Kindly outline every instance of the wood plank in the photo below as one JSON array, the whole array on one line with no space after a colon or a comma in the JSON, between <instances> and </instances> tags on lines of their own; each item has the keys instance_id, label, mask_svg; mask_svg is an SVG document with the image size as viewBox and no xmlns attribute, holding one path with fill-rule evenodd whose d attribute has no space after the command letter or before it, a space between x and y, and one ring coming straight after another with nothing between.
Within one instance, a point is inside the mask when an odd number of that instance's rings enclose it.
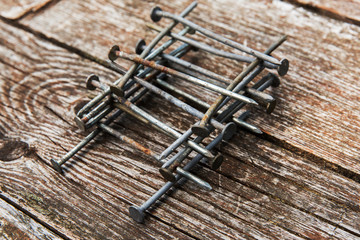
<instances>
[{"instance_id":1,"label":"wood plank","mask_svg":"<svg viewBox=\"0 0 360 240\"><path fill-rule=\"evenodd\" d=\"M78 140L82 135L75 131L77 127L68 124L73 117L73 103L84 97L83 78L92 71L101 71L109 77L114 77L114 73L105 70L98 65L84 60L69 52L44 41L38 39L31 34L7 25L1 22L1 43L0 50L2 57L0 82L1 92L0 117L2 137L1 142L1 194L35 215L41 221L47 223L69 238L80 239L128 238L130 235L140 239L168 239L171 235L183 239L192 239L188 235L162 222L150 219L147 227L139 228L134 223L127 215L128 204L121 197L112 194L111 188L97 189L102 182L90 184L85 175L75 171L73 175L80 174L76 180L56 174L49 165L49 157L54 156L54 149L58 150L62 143L52 142L51 136L65 137L68 144L72 144L74 139ZM112 173L107 181L113 181ZM56 113L59 109L61 118ZM43 156L46 162L42 162ZM62 154L64 149L60 148Z\"/></svg>"},{"instance_id":2,"label":"wood plank","mask_svg":"<svg viewBox=\"0 0 360 240\"><path fill-rule=\"evenodd\" d=\"M50 224L71 238L127 238L131 236L139 238L167 238L174 237L185 238L191 236L199 238L292 239L319 236L325 238L351 239L357 236L348 226L347 221L336 231L330 231L336 228L337 221L332 219L332 215L324 220L295 207L291 200L286 200L292 204L283 203L281 198L269 198L269 194L279 188L277 184L270 185L266 190L260 191L247 187L254 181L250 177L245 182L232 176L224 176L208 170L204 171L204 179L214 182L215 192L205 192L189 184L185 187L190 190L181 190L167 200L148 217L145 225L137 225L127 215L127 209L132 203L139 204L163 184L154 162L147 162L147 157L135 151L130 147L105 136L98 138L96 143L90 146L77 157L65 166L66 172L64 176L55 173L48 165L49 159L54 156L59 157L84 136L77 130L73 122L74 106L80 103L86 94L83 82L86 75L94 71L105 78L115 77L114 73L96 64L81 59L75 55L13 27L2 25L3 30L1 40L5 44L0 48L1 54L5 57L1 65L1 86L2 92L1 117L4 139L12 146L22 146L19 154L18 147L9 153L12 157L3 162L0 169L1 194L37 215L39 219ZM158 152L171 141L161 134L140 124L135 126L132 118L123 118L118 127L127 134ZM171 116L179 110L170 106L151 94L142 105L179 129L189 125L191 118L185 115L182 124ZM260 180L265 170L253 171ZM325 206L327 212L337 208L336 204L332 206ZM350 180L339 176L345 184ZM283 149L274 146L268 148L276 148L283 154ZM236 190L228 191L231 186L237 186ZM324 202L328 197L321 196ZM336 196L337 187L332 194ZM240 168L237 174L243 173ZM301 173L296 177L300 180ZM239 139L233 143L239 144ZM216 179L221 179L217 185ZM23 46L20 50L16 46ZM231 164L236 166L236 161Z\"/></svg>"},{"instance_id":3,"label":"wood plank","mask_svg":"<svg viewBox=\"0 0 360 240\"><path fill-rule=\"evenodd\" d=\"M260 50L265 49L277 37L285 33L289 35L289 41L276 51L275 56L288 58L291 63L289 74L283 78L281 86L271 93L280 101L273 115L269 116L257 110L253 122L259 125L275 142L304 154L310 154L315 159L357 179L360 173L360 166L358 157L360 150L357 133L359 129L360 115L358 106L360 89L359 82L355 80L359 74L359 45L355 43L359 36L360 30L358 26L326 18L284 2L259 0L255 1L202 1L195 13L190 15L189 19L194 20L203 26L207 25L215 31ZM134 3L130 1L119 2L115 1L95 1L90 5L81 1L68 1L64 0L49 10L23 19L21 23L69 46L83 50L101 59L105 59L109 48L115 43L119 43L123 50L133 52L134 43L140 38L145 38L148 43L155 34L146 29L145 22L150 21L148 14L151 8L157 4L150 2ZM233 77L237 69L232 62L201 53L196 58L199 64L219 73ZM159 2L158 5L171 12L177 12L191 1L179 0L171 3ZM129 63L124 61L120 63L128 68Z\"/></svg>"},{"instance_id":4,"label":"wood plank","mask_svg":"<svg viewBox=\"0 0 360 240\"><path fill-rule=\"evenodd\" d=\"M0 198L0 238L3 239L14 239L12 240L21 239L25 240L36 239L62 239L51 231L46 228L27 215L18 210Z\"/></svg>"},{"instance_id":5,"label":"wood plank","mask_svg":"<svg viewBox=\"0 0 360 240\"><path fill-rule=\"evenodd\" d=\"M13 19L18 19L22 17L26 14L31 12L35 12L43 7L52 1L53 0L20 0L16 1L10 0L4 0L1 2L0 9L0 16L10 19L15 20Z\"/></svg>"},{"instance_id":6,"label":"wood plank","mask_svg":"<svg viewBox=\"0 0 360 240\"><path fill-rule=\"evenodd\" d=\"M359 25L360 23L360 0L347 0L343 1L329 0L317 0L313 1L307 0L288 0L288 1L312 10L316 11L333 18L346 21L352 23Z\"/></svg>"}]
</instances>

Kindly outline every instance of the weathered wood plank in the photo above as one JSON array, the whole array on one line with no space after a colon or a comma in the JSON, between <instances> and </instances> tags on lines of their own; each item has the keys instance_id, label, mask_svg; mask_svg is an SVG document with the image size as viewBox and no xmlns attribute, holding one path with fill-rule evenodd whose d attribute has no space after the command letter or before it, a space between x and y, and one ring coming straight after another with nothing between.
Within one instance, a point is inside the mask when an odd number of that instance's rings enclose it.
<instances>
[{"instance_id":1,"label":"weathered wood plank","mask_svg":"<svg viewBox=\"0 0 360 240\"><path fill-rule=\"evenodd\" d=\"M172 235L186 240L190 237L162 222L150 218L148 226L140 229L127 215L128 204L120 196L129 194L123 193L119 196L113 195L110 188L98 189L98 185L102 185L101 178L94 184L89 184L85 174L74 171L74 175L78 174L80 178L73 179L57 175L48 164L49 157L54 155L55 143L60 147L64 141L71 143L82 136L74 131L76 126L66 123L73 118L72 101L76 102L84 90L79 83L83 78L93 70L101 71L109 77L115 75L94 64L49 43L38 39L31 34L1 23L1 40L0 53L3 57L1 61L1 74L0 78L1 96L0 112L2 138L1 143L1 194L35 215L42 221L47 223L69 238L82 239L126 238L133 236L140 239L167 239ZM62 136L67 140L52 142L51 136L55 134L58 138ZM55 114L60 109L63 120ZM114 181L110 173L108 182ZM46 164L40 160L45 156ZM70 106L68 115L66 108ZM73 133L79 137L74 138Z\"/></svg>"},{"instance_id":2,"label":"weathered wood plank","mask_svg":"<svg viewBox=\"0 0 360 240\"><path fill-rule=\"evenodd\" d=\"M352 174L359 175L360 169L358 156L360 152L358 138L360 114L358 106L360 89L359 82L355 80L359 74L359 45L355 44L359 36L359 27L327 18L280 1L229 1L202 1L195 13L188 17L202 25L207 25L215 31L260 50L266 48L278 36L284 33L289 34L289 41L274 54L278 57L287 57L291 63L290 73L282 80L282 85L272 93L279 99L279 104L273 115L268 116L259 111L253 121L278 142L285 143L293 148L329 163L334 168L339 166ZM121 2L113 1L104 2L99 0L88 4L81 1L62 1L47 11L24 19L20 22L33 29L73 47L78 48L100 58L105 58L109 48L115 43L119 43L124 51L133 51L134 44L140 37L149 41L155 34L146 29L145 22L150 20L147 14L156 3L125 1ZM232 62L200 53L198 60L200 65L228 76L234 76L237 69ZM171 12L176 12L191 1L179 0L171 3L159 2L158 5ZM125 66L129 66L129 62L121 62Z\"/></svg>"},{"instance_id":3,"label":"weathered wood plank","mask_svg":"<svg viewBox=\"0 0 360 240\"><path fill-rule=\"evenodd\" d=\"M72 121L75 106L87 95L82 83L86 75L94 71L107 78L115 77L115 74L93 63L82 60L78 57L20 30L4 25L1 53L5 57L1 65L2 91L1 120L6 140L12 139L11 146L22 146L23 152L11 151L11 158L2 164L0 169L1 187L2 194L10 198L19 205L32 211L43 221L48 222L65 234L75 238L86 237L99 238L107 238L135 236L139 238L152 238L187 237L175 229L199 238L246 238L291 239L316 236L352 239L356 236L348 231L346 222L338 232L330 232L336 224L322 220L290 205L281 203L281 199L272 198L268 200L269 193L278 188L277 184L271 185L264 191L260 192L244 186L240 190L225 192L223 188L227 189L242 182L237 179L233 180L213 172L206 180L222 179L218 184L214 183L216 191L205 192L189 185L190 191L179 191L159 208L152 212L157 218L148 217L145 226L135 224L127 215L127 209L131 203L138 203L147 198L163 183L153 162L146 162L147 158L129 147L106 136L100 138L78 157L65 166L67 170L64 177L56 173L47 165L51 157L60 156L82 138ZM139 125L134 126L132 118L124 118L120 125L130 129L125 133L158 151L171 141L162 135L144 126L140 130ZM186 114L182 124L171 116L178 111L158 98L149 96L143 104L150 111L154 111L177 128L183 128L190 124L190 119ZM259 179L264 174L262 169L254 171ZM254 180L248 178L247 186ZM231 203L236 198L242 201ZM240 211L236 207L243 202L247 205L239 205ZM332 212L328 205L325 211ZM345 182L350 181L345 178L339 177ZM298 224L301 221L309 224ZM18 49L19 44L24 48Z\"/></svg>"},{"instance_id":4,"label":"weathered wood plank","mask_svg":"<svg viewBox=\"0 0 360 240\"><path fill-rule=\"evenodd\" d=\"M35 12L46 5L47 4L53 0L22 0L18 1L8 0L4 0L1 2L0 9L0 16L10 19L18 19L25 15L27 13L31 12Z\"/></svg>"},{"instance_id":5,"label":"weathered wood plank","mask_svg":"<svg viewBox=\"0 0 360 240\"><path fill-rule=\"evenodd\" d=\"M360 1L356 0L347 0L343 1L329 0L317 0L313 1L307 0L288 0L288 2L296 3L298 5L315 10L316 11L323 13L323 14L333 18L346 21L351 23L360 24Z\"/></svg>"},{"instance_id":6,"label":"weathered wood plank","mask_svg":"<svg viewBox=\"0 0 360 240\"><path fill-rule=\"evenodd\" d=\"M3 239L15 240L18 239L28 240L33 239L63 239L58 236L43 226L38 223L27 215L18 210L0 198L0 238Z\"/></svg>"}]
</instances>

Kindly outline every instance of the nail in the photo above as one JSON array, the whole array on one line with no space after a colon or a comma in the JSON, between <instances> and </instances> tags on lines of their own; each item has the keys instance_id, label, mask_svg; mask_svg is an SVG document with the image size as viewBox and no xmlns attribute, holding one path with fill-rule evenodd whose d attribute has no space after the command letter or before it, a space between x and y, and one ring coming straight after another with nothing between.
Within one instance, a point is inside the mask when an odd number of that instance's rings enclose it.
<instances>
[{"instance_id":1,"label":"nail","mask_svg":"<svg viewBox=\"0 0 360 240\"><path fill-rule=\"evenodd\" d=\"M204 114L195 108L183 102L165 91L164 91L150 83L140 78L136 77L132 78L140 84L151 91L159 95L164 98L168 101L179 107L185 111L191 114L196 117L201 118L203 118ZM225 126L219 122L214 119L211 119L210 123L215 127L222 130Z\"/></svg>"},{"instance_id":2,"label":"nail","mask_svg":"<svg viewBox=\"0 0 360 240\"><path fill-rule=\"evenodd\" d=\"M212 54L218 56L243 62L252 63L255 59L256 58L236 54L217 49L206 44L202 43L199 42L190 38L171 32L170 31L169 36L175 39L188 44L196 48ZM280 68L279 66L274 64L267 61L264 62L265 67L269 68L270 69L277 69L278 72L280 76L286 75L288 67L284 66ZM157 31L162 31L162 28L154 24L146 24L149 28L154 30ZM285 63L282 64L285 65Z\"/></svg>"},{"instance_id":3,"label":"nail","mask_svg":"<svg viewBox=\"0 0 360 240\"><path fill-rule=\"evenodd\" d=\"M175 15L168 12L162 11L161 7L154 7L151 13L151 18L154 22L158 22L162 17L169 18L175 21L180 22L185 25L190 27L196 31L201 33L208 37L218 41L224 44L242 51L261 59L275 64L280 66L280 68L285 68L289 66L270 56L260 52L238 43L215 33L207 29L203 28L196 24L180 16Z\"/></svg>"},{"instance_id":4,"label":"nail","mask_svg":"<svg viewBox=\"0 0 360 240\"><path fill-rule=\"evenodd\" d=\"M116 54L121 58L125 59L142 64L142 65L147 66L162 72L175 76L193 83L204 87L214 91L241 101L251 104L258 105L255 101L249 98L235 93L222 88L204 81L177 71L158 64L157 64L153 61L149 61L142 58L136 55L128 54L124 52L120 51L117 51Z\"/></svg>"}]
</instances>

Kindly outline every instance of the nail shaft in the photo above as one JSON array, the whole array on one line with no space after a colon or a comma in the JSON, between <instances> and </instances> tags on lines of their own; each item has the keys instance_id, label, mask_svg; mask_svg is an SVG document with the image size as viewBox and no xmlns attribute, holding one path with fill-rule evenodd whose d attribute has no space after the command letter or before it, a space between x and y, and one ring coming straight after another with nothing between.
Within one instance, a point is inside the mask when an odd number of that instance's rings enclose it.
<instances>
[{"instance_id":1,"label":"nail shaft","mask_svg":"<svg viewBox=\"0 0 360 240\"><path fill-rule=\"evenodd\" d=\"M210 38L211 38L231 47L235 48L239 50L247 53L263 60L268 61L277 65L279 65L282 63L280 61L272 57L255 50L243 45L222 36L217 34L194 23L180 16L175 15L171 13L163 11L159 8L155 8L152 14L156 15L161 18L162 17L169 18L173 20L181 23L190 27L198 32L199 32Z\"/></svg>"},{"instance_id":2,"label":"nail shaft","mask_svg":"<svg viewBox=\"0 0 360 240\"><path fill-rule=\"evenodd\" d=\"M236 54L234 53L228 52L221 50L215 48L203 43L201 43L190 38L171 32L170 31L169 36L172 37L172 38L188 44L196 48L215 55L218 56L243 62L252 63L255 59L256 58ZM278 67L277 65L267 61L263 62L267 68L272 69L277 69ZM156 31L162 31L162 28L154 24L147 24L148 27Z\"/></svg>"}]
</instances>

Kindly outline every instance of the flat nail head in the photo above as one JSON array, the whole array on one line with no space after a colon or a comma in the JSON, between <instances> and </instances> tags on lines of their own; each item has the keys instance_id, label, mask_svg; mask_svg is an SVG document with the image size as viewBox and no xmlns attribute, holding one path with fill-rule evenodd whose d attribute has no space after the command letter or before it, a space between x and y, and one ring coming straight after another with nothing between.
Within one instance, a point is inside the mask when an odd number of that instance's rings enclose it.
<instances>
[{"instance_id":1,"label":"flat nail head","mask_svg":"<svg viewBox=\"0 0 360 240\"><path fill-rule=\"evenodd\" d=\"M146 46L146 42L142 39L140 39L137 43L135 49L135 53L139 55L143 52Z\"/></svg>"},{"instance_id":2,"label":"flat nail head","mask_svg":"<svg viewBox=\"0 0 360 240\"><path fill-rule=\"evenodd\" d=\"M168 75L164 73L160 73L157 77L157 79L164 80L166 80L168 76Z\"/></svg>"},{"instance_id":3,"label":"flat nail head","mask_svg":"<svg viewBox=\"0 0 360 240\"><path fill-rule=\"evenodd\" d=\"M211 162L211 169L214 170L218 169L222 164L224 160L224 158L222 154L220 153L219 152Z\"/></svg>"},{"instance_id":4,"label":"flat nail head","mask_svg":"<svg viewBox=\"0 0 360 240\"><path fill-rule=\"evenodd\" d=\"M53 159L51 159L51 162L53 167L57 172L62 173L63 173L63 171L61 167L58 163L58 162Z\"/></svg>"},{"instance_id":5,"label":"flat nail head","mask_svg":"<svg viewBox=\"0 0 360 240\"><path fill-rule=\"evenodd\" d=\"M266 109L266 113L269 114L271 114L274 110L276 106L277 102L275 99L272 101L267 103Z\"/></svg>"},{"instance_id":6,"label":"flat nail head","mask_svg":"<svg viewBox=\"0 0 360 240\"><path fill-rule=\"evenodd\" d=\"M230 140L235 133L236 133L237 127L235 123L231 122L232 123L228 123L222 131L222 139L226 141Z\"/></svg>"},{"instance_id":7,"label":"flat nail head","mask_svg":"<svg viewBox=\"0 0 360 240\"><path fill-rule=\"evenodd\" d=\"M116 95L120 97L123 97L124 95L124 91L120 88L117 86L113 84L108 85L110 86L110 91Z\"/></svg>"},{"instance_id":8,"label":"flat nail head","mask_svg":"<svg viewBox=\"0 0 360 240\"><path fill-rule=\"evenodd\" d=\"M100 82L99 77L97 75L93 74L92 74L88 76L86 80L86 88L89 90L95 90L96 88L92 83L92 81L95 81Z\"/></svg>"},{"instance_id":9,"label":"flat nail head","mask_svg":"<svg viewBox=\"0 0 360 240\"><path fill-rule=\"evenodd\" d=\"M289 67L289 61L286 59L282 59L280 62L280 64L278 70L277 70L279 75L282 76L286 75L288 71Z\"/></svg>"},{"instance_id":10,"label":"flat nail head","mask_svg":"<svg viewBox=\"0 0 360 240\"><path fill-rule=\"evenodd\" d=\"M173 182L177 181L176 180L176 179L174 175L169 169L165 168L160 168L160 170L159 171L164 178L165 179L168 181Z\"/></svg>"},{"instance_id":11,"label":"flat nail head","mask_svg":"<svg viewBox=\"0 0 360 240\"><path fill-rule=\"evenodd\" d=\"M130 208L129 206L129 211L130 217L134 220L139 223L143 223L144 221L145 214L144 213L139 207L135 206L131 206Z\"/></svg>"},{"instance_id":12,"label":"flat nail head","mask_svg":"<svg viewBox=\"0 0 360 240\"><path fill-rule=\"evenodd\" d=\"M153 20L151 21L157 22L161 20L162 16L162 9L159 7L157 6L153 8L151 12L150 17Z\"/></svg>"},{"instance_id":13,"label":"flat nail head","mask_svg":"<svg viewBox=\"0 0 360 240\"><path fill-rule=\"evenodd\" d=\"M271 86L274 87L278 87L280 85L280 81L279 77L274 74L270 73L272 76L272 82Z\"/></svg>"},{"instance_id":14,"label":"flat nail head","mask_svg":"<svg viewBox=\"0 0 360 240\"><path fill-rule=\"evenodd\" d=\"M205 127L197 125L193 125L191 128L192 132L198 136L205 138L206 137L210 134L209 130Z\"/></svg>"},{"instance_id":15,"label":"flat nail head","mask_svg":"<svg viewBox=\"0 0 360 240\"><path fill-rule=\"evenodd\" d=\"M81 131L85 131L86 130L85 125L85 124L77 115L74 119L74 120L78 127Z\"/></svg>"},{"instance_id":16,"label":"flat nail head","mask_svg":"<svg viewBox=\"0 0 360 240\"><path fill-rule=\"evenodd\" d=\"M108 54L108 58L112 61L115 61L118 57L116 53L118 51L120 51L120 47L117 45L113 45Z\"/></svg>"}]
</instances>

